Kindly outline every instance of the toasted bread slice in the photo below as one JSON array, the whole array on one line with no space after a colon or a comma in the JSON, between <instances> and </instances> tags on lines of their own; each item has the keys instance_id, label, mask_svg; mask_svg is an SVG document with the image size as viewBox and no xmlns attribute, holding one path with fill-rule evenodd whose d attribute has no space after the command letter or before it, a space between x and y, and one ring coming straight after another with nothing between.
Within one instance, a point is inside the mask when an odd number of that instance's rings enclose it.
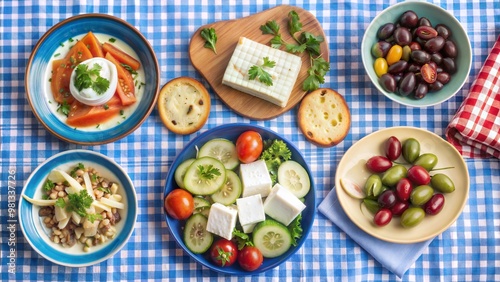
<instances>
[{"instance_id":1,"label":"toasted bread slice","mask_svg":"<svg viewBox=\"0 0 500 282\"><path fill-rule=\"evenodd\" d=\"M322 88L314 91L305 96L301 102L298 112L298 125L302 132L309 141L321 147L330 147L338 144L345 138L349 131L351 123L350 113L349 108L342 95L332 89Z\"/></svg>"},{"instance_id":2,"label":"toasted bread slice","mask_svg":"<svg viewBox=\"0 0 500 282\"><path fill-rule=\"evenodd\" d=\"M162 87L157 104L160 117L165 126L174 133L184 135L193 133L199 130L206 122L209 116L211 103L209 94L206 88L198 81L192 78L186 77L180 77L170 81Z\"/></svg>"}]
</instances>

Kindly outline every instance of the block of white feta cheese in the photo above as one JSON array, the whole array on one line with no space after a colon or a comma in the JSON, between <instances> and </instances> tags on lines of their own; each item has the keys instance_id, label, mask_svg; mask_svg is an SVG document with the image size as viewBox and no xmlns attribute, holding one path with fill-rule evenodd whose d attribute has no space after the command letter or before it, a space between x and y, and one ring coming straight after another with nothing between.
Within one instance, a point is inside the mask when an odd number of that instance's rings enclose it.
<instances>
[{"instance_id":1,"label":"block of white feta cheese","mask_svg":"<svg viewBox=\"0 0 500 282\"><path fill-rule=\"evenodd\" d=\"M296 81L302 65L302 60L299 56L256 42L241 36L225 71L223 78L222 83L245 93L252 95L270 102L282 107L286 106ZM264 61L264 57L268 57L270 61L275 61L275 67L264 67L262 68L272 76L272 85L267 85L259 81L258 78L251 80L248 73L250 68L255 65L262 66Z\"/></svg>"},{"instance_id":2,"label":"block of white feta cheese","mask_svg":"<svg viewBox=\"0 0 500 282\"><path fill-rule=\"evenodd\" d=\"M286 188L279 184L275 184L271 191L269 195L266 199L264 203L264 210L267 215L287 226L306 208L305 204L301 201Z\"/></svg>"},{"instance_id":3,"label":"block of white feta cheese","mask_svg":"<svg viewBox=\"0 0 500 282\"><path fill-rule=\"evenodd\" d=\"M265 214L261 195L259 194L250 196L236 199L238 211L238 215L239 221L242 226L245 226L257 223L265 220Z\"/></svg>"},{"instance_id":4,"label":"block of white feta cheese","mask_svg":"<svg viewBox=\"0 0 500 282\"><path fill-rule=\"evenodd\" d=\"M237 215L237 210L219 203L214 203L211 207L209 212L208 221L206 229L207 231L224 238L231 241L233 235L233 231L236 225Z\"/></svg>"},{"instance_id":5,"label":"block of white feta cheese","mask_svg":"<svg viewBox=\"0 0 500 282\"><path fill-rule=\"evenodd\" d=\"M246 197L258 194L260 194L262 198L266 197L270 193L272 186L272 181L269 174L266 164L264 160L258 160L252 163L244 164L240 164L240 176L242 183L243 188L242 197Z\"/></svg>"}]
</instances>

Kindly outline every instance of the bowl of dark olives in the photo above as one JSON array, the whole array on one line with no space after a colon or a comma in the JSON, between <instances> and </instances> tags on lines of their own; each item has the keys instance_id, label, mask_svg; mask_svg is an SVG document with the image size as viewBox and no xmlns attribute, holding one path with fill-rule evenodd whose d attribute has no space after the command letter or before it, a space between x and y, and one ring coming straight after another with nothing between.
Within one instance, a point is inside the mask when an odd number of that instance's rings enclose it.
<instances>
[{"instance_id":1,"label":"bowl of dark olives","mask_svg":"<svg viewBox=\"0 0 500 282\"><path fill-rule=\"evenodd\" d=\"M454 16L439 6L426 2L408 1L393 5L384 10L375 17L366 30L361 45L362 59L366 72L376 88L390 99L404 105L416 107L425 107L439 104L454 96L462 87L467 80L470 72L472 61L472 52L469 38L464 28Z\"/></svg>"}]
</instances>

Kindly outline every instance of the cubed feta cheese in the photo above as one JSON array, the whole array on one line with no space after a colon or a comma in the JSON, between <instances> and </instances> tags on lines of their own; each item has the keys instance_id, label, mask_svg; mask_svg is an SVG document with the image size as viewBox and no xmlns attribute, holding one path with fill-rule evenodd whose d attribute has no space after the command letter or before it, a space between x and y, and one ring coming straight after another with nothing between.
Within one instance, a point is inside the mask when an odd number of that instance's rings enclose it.
<instances>
[{"instance_id":1,"label":"cubed feta cheese","mask_svg":"<svg viewBox=\"0 0 500 282\"><path fill-rule=\"evenodd\" d=\"M241 36L229 62L223 77L222 83L238 90L260 98L282 107L286 106L302 65L302 60L299 56L256 42ZM270 61L274 61L276 65L272 68L264 68L271 76L273 85L268 86L257 79L250 80L248 72L253 65L262 66L264 57L268 57Z\"/></svg>"},{"instance_id":2,"label":"cubed feta cheese","mask_svg":"<svg viewBox=\"0 0 500 282\"><path fill-rule=\"evenodd\" d=\"M240 177L242 182L243 188L242 197L246 197L258 194L260 194L262 198L266 197L270 193L272 186L272 181L269 174L266 164L264 160L258 160L252 163L244 164L240 164Z\"/></svg>"},{"instance_id":3,"label":"cubed feta cheese","mask_svg":"<svg viewBox=\"0 0 500 282\"><path fill-rule=\"evenodd\" d=\"M206 229L207 231L229 240L232 240L233 231L236 225L237 215L237 210L233 208L225 206L219 203L214 203L211 207L209 212L208 221Z\"/></svg>"},{"instance_id":4,"label":"cubed feta cheese","mask_svg":"<svg viewBox=\"0 0 500 282\"><path fill-rule=\"evenodd\" d=\"M254 229L257 224L258 223L254 223L252 224L242 225L243 232L248 234L249 233L253 232Z\"/></svg>"},{"instance_id":5,"label":"cubed feta cheese","mask_svg":"<svg viewBox=\"0 0 500 282\"><path fill-rule=\"evenodd\" d=\"M238 198L236 201L237 204L239 221L242 226L248 225L260 222L265 220L265 216L262 198L260 194L254 195L242 198Z\"/></svg>"},{"instance_id":6,"label":"cubed feta cheese","mask_svg":"<svg viewBox=\"0 0 500 282\"><path fill-rule=\"evenodd\" d=\"M286 188L279 184L275 184L271 191L269 195L266 199L264 203L264 210L267 215L287 226L303 211L306 207L302 201L301 201Z\"/></svg>"}]
</instances>

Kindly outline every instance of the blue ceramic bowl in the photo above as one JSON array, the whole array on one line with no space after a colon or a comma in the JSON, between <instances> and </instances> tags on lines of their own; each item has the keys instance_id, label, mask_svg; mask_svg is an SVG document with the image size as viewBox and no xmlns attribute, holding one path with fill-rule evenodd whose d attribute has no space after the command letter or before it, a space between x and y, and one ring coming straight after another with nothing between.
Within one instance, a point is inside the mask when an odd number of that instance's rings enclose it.
<instances>
[{"instance_id":1,"label":"blue ceramic bowl","mask_svg":"<svg viewBox=\"0 0 500 282\"><path fill-rule=\"evenodd\" d=\"M122 138L131 133L143 123L152 111L157 100L160 80L158 62L153 49L145 37L135 28L123 20L112 16L101 14L85 14L72 17L60 22L48 30L36 44L29 59L26 70L25 85L28 101L35 116L46 129L59 138L68 142L85 145L94 145L112 142ZM61 43L66 41L76 36L85 34L91 31L96 34L105 34L122 41L136 52L144 69L144 93L136 109L124 120L119 124L108 129L90 131L82 130L76 130L62 121L54 114L53 105L49 105L48 97L45 80L50 60Z\"/></svg>"},{"instance_id":2,"label":"blue ceramic bowl","mask_svg":"<svg viewBox=\"0 0 500 282\"><path fill-rule=\"evenodd\" d=\"M118 232L115 238L99 246L92 246L89 252L83 252L83 245L78 243L71 248L65 248L50 241L50 230L45 227L43 220L38 214L40 207L33 205L20 196L18 210L20 227L26 239L36 252L45 258L57 264L73 267L80 267L92 265L110 258L126 244L132 233L136 222L138 209L135 188L127 173L114 161L102 154L87 150L71 150L56 154L45 161L34 170L26 182L21 193L31 198L42 199L42 187L51 171L58 169L67 170L82 162L85 166L95 168L105 177L119 184L120 193L123 197L122 201L126 206L126 210L122 214L122 219L116 226Z\"/></svg>"},{"instance_id":3,"label":"blue ceramic bowl","mask_svg":"<svg viewBox=\"0 0 500 282\"><path fill-rule=\"evenodd\" d=\"M284 262L296 252L297 252L304 243L312 227L314 221L316 205L314 183L311 172L308 166L300 152L291 142L274 132L266 128L260 126L245 124L228 124L214 128L203 133L198 136L186 145L173 162L169 170L164 190L164 197L171 191L177 187L174 177L174 173L177 167L185 160L196 156L196 147L200 148L206 142L215 138L225 138L234 142L241 133L248 130L253 130L259 132L264 140L271 140L278 139L282 140L286 143L292 154L292 159L301 164L309 174L311 182L311 189L308 193L305 198L306 209L302 212L302 221L303 235L299 240L297 246L292 246L286 253L279 257L275 258L265 258L261 267L254 271L250 272L244 270L236 263L228 267L220 267L211 262L209 257L205 254L194 254L187 248L183 241L183 229L185 222L174 219L165 214L165 219L171 234L184 251L201 264L217 272L234 275L250 275L255 274L269 270L279 265Z\"/></svg>"},{"instance_id":4,"label":"blue ceramic bowl","mask_svg":"<svg viewBox=\"0 0 500 282\"><path fill-rule=\"evenodd\" d=\"M366 30L362 40L361 51L362 59L364 67L369 77L377 89L387 97L396 102L407 106L418 107L425 107L439 104L454 96L462 87L466 81L470 72L472 61L472 52L469 38L465 30L457 19L444 9L434 4L418 1L406 1L391 6L384 10L374 18ZM371 53L371 48L378 40L376 36L378 29L384 24L390 22L395 23L406 10L413 10L420 17L426 17L430 20L432 25L435 26L440 23L447 25L452 33L451 39L454 41L458 50L458 56L456 60L457 72L453 74L450 82L443 87L440 91L429 93L423 98L419 100L409 97L404 97L398 94L386 91L381 85L373 67L375 59Z\"/></svg>"}]
</instances>

